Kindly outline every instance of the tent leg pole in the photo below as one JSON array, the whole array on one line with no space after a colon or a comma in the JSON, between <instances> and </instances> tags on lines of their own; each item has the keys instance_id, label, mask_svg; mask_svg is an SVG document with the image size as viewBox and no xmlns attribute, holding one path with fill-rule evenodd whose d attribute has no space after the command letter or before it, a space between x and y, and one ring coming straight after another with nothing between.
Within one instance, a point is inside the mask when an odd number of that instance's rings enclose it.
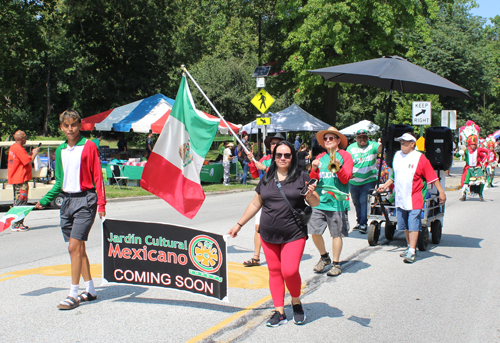
<instances>
[{"instance_id":1,"label":"tent leg pole","mask_svg":"<svg viewBox=\"0 0 500 343\"><path fill-rule=\"evenodd\" d=\"M380 161L379 166L377 181L376 188L378 188L380 184L380 182L382 166L385 156L385 147L387 138L388 124L392 99L392 94L393 90L392 90L394 82L393 80L391 83L391 87L390 94L388 100L386 113L386 117L385 126L382 137L382 152Z\"/></svg>"}]
</instances>

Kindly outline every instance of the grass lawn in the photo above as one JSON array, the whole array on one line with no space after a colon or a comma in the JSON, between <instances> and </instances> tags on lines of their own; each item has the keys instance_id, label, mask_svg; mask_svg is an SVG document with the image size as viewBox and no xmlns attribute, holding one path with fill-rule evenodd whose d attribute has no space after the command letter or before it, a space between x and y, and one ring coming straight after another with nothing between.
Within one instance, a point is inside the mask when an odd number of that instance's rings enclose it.
<instances>
[{"instance_id":1,"label":"grass lawn","mask_svg":"<svg viewBox=\"0 0 500 343\"><path fill-rule=\"evenodd\" d=\"M121 186L121 191L117 185L106 185L105 188L106 193L106 197L110 199L112 198L135 197L152 195L151 193L145 190L140 187L132 187L131 186L129 190L126 186ZM231 182L231 186L225 186L222 184L203 184L202 186L205 192L212 192L232 190L239 189L253 189L257 185L253 184L243 185L238 182Z\"/></svg>"}]
</instances>

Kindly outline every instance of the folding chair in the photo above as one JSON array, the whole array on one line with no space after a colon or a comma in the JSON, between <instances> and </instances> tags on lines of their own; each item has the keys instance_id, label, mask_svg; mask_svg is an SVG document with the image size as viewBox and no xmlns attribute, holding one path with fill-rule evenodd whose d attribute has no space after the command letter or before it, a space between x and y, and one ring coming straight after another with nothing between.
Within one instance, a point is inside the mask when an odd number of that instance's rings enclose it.
<instances>
[{"instance_id":1,"label":"folding chair","mask_svg":"<svg viewBox=\"0 0 500 343\"><path fill-rule=\"evenodd\" d=\"M130 189L128 185L128 181L129 177L123 176L123 171L120 165L111 165L110 168L112 172L113 176L113 178L121 191L120 182L123 182L127 187L130 191Z\"/></svg>"}]
</instances>

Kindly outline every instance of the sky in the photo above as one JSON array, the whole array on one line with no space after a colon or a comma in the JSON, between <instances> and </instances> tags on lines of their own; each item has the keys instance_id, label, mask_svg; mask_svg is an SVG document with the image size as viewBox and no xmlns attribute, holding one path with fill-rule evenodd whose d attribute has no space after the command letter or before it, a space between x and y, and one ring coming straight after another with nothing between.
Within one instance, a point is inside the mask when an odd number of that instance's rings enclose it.
<instances>
[{"instance_id":1,"label":"sky","mask_svg":"<svg viewBox=\"0 0 500 343\"><path fill-rule=\"evenodd\" d=\"M471 10L472 14L475 15L487 18L494 17L497 15L500 15L500 1L498 0L476 0L479 6L479 8L475 8Z\"/></svg>"}]
</instances>

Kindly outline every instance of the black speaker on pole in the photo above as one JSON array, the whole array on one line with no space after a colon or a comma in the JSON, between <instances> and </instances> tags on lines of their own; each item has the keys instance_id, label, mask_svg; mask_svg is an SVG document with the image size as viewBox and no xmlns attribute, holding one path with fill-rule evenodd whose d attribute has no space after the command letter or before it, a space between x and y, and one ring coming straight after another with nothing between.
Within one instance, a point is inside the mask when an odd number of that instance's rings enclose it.
<instances>
[{"instance_id":1,"label":"black speaker on pole","mask_svg":"<svg viewBox=\"0 0 500 343\"><path fill-rule=\"evenodd\" d=\"M430 127L426 130L425 139L425 154L428 159L435 170L447 170L451 167L453 158L452 152L453 150L453 138L451 129L443 126L437 127Z\"/></svg>"},{"instance_id":2,"label":"black speaker on pole","mask_svg":"<svg viewBox=\"0 0 500 343\"><path fill-rule=\"evenodd\" d=\"M413 127L408 125L396 124L391 124L388 129L386 144L386 149L385 160L387 165L392 169L392 164L394 155L397 151L401 150L401 145L398 139L400 137L405 133L413 133L414 131Z\"/></svg>"}]
</instances>

